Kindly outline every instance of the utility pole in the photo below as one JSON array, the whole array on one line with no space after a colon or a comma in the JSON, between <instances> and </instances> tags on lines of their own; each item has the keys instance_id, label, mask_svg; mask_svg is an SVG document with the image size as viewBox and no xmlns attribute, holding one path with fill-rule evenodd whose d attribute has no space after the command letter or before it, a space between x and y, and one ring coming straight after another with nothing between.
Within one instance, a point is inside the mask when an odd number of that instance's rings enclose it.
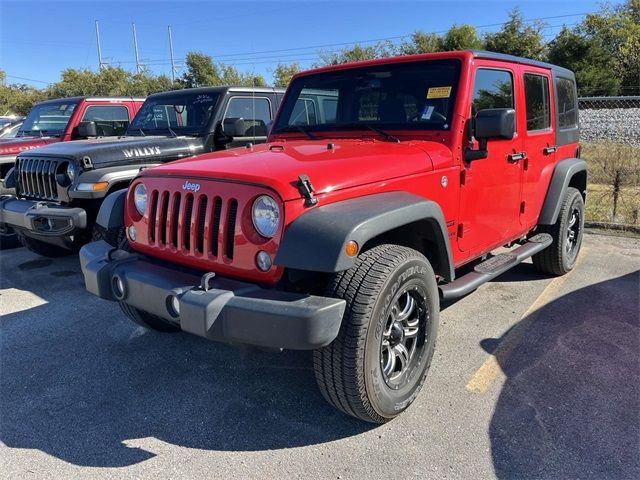
<instances>
[{"instance_id":1,"label":"utility pole","mask_svg":"<svg viewBox=\"0 0 640 480\"><path fill-rule=\"evenodd\" d=\"M139 61L139 56L136 31L135 23L132 23L133 31L133 37L135 54L136 66L136 71L139 75L140 72L141 74L142 68Z\"/></svg>"},{"instance_id":2,"label":"utility pole","mask_svg":"<svg viewBox=\"0 0 640 480\"><path fill-rule=\"evenodd\" d=\"M170 52L171 70L171 74L172 82L175 82L176 70L174 60L173 46L172 35L171 26L168 26L168 32L169 44Z\"/></svg>"},{"instance_id":3,"label":"utility pole","mask_svg":"<svg viewBox=\"0 0 640 480\"><path fill-rule=\"evenodd\" d=\"M95 20L95 30L96 34L97 48L99 64L99 70L101 70L104 66L104 64L102 59L101 44L100 45L99 27L98 22L99 21Z\"/></svg>"}]
</instances>

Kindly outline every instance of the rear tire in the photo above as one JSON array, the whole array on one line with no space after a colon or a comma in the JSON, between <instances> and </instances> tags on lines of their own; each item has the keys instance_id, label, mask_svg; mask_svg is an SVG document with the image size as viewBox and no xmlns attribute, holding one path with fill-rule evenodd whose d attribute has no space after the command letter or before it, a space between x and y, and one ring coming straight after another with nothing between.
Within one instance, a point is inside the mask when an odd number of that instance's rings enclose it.
<instances>
[{"instance_id":1,"label":"rear tire","mask_svg":"<svg viewBox=\"0 0 640 480\"><path fill-rule=\"evenodd\" d=\"M434 353L439 317L439 297L434 272L427 259L414 249L384 243L361 254L351 269L335 274L327 288L327 295L345 299L347 304L338 337L329 345L314 351L314 371L320 391L327 401L343 412L368 422L383 423L395 418L414 401L424 382Z\"/></svg>"},{"instance_id":2,"label":"rear tire","mask_svg":"<svg viewBox=\"0 0 640 480\"><path fill-rule=\"evenodd\" d=\"M18 231L16 234L18 241L27 249L39 255L51 258L57 258L71 255L77 251L50 244L30 237Z\"/></svg>"},{"instance_id":3,"label":"rear tire","mask_svg":"<svg viewBox=\"0 0 640 480\"><path fill-rule=\"evenodd\" d=\"M556 224L550 225L539 225L538 231L552 235L553 241L551 245L532 257L533 264L537 271L559 276L567 273L573 269L576 263L583 237L584 223L584 201L580 191L570 186L566 191Z\"/></svg>"},{"instance_id":4,"label":"rear tire","mask_svg":"<svg viewBox=\"0 0 640 480\"><path fill-rule=\"evenodd\" d=\"M180 331L179 327L160 317L138 309L124 302L119 302L120 307L128 318L137 324L145 328L165 333L175 333Z\"/></svg>"}]
</instances>

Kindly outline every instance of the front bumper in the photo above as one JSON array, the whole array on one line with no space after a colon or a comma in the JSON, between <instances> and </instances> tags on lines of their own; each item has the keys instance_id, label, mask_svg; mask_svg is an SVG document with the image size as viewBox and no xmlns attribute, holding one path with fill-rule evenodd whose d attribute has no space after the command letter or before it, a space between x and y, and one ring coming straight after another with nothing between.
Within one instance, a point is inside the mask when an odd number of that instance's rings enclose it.
<instances>
[{"instance_id":1,"label":"front bumper","mask_svg":"<svg viewBox=\"0 0 640 480\"><path fill-rule=\"evenodd\" d=\"M0 197L0 226L14 228L43 237L54 237L69 236L87 227L87 215L85 209L66 207L50 202L19 199L12 196Z\"/></svg>"},{"instance_id":2,"label":"front bumper","mask_svg":"<svg viewBox=\"0 0 640 480\"><path fill-rule=\"evenodd\" d=\"M302 350L316 349L331 343L337 336L346 304L345 300L266 289L254 284L218 277L204 283L199 276L153 263L139 255L115 249L103 241L86 244L80 251L80 261L87 290L101 298L114 301L122 301L136 308L161 317L178 325L184 331L213 340L275 348ZM179 306L177 312L172 306L176 298Z\"/></svg>"}]
</instances>

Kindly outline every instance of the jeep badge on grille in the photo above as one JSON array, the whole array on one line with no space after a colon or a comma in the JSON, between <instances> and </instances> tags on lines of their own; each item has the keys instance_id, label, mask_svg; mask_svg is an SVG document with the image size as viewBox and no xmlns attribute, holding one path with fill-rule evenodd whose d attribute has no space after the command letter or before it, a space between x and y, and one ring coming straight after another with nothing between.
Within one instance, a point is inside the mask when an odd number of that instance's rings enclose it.
<instances>
[{"instance_id":1,"label":"jeep badge on grille","mask_svg":"<svg viewBox=\"0 0 640 480\"><path fill-rule=\"evenodd\" d=\"M201 186L200 184L196 183L191 183L187 180L182 186L183 191L184 190L190 190L196 193L200 190Z\"/></svg>"}]
</instances>

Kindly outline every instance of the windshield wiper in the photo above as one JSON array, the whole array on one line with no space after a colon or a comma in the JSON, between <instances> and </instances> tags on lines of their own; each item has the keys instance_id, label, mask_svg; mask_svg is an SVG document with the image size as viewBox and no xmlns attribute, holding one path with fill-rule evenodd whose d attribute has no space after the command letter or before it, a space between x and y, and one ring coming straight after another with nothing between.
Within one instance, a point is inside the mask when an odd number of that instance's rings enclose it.
<instances>
[{"instance_id":1,"label":"windshield wiper","mask_svg":"<svg viewBox=\"0 0 640 480\"><path fill-rule=\"evenodd\" d=\"M171 133L172 137L177 137L177 134L172 130L170 126L167 126L167 130Z\"/></svg>"},{"instance_id":2,"label":"windshield wiper","mask_svg":"<svg viewBox=\"0 0 640 480\"><path fill-rule=\"evenodd\" d=\"M337 124L336 127L352 128L363 127L368 129L377 133L383 137L388 141L396 143L400 143L400 139L396 137L383 130L366 123L353 122L355 123L343 124Z\"/></svg>"}]
</instances>

